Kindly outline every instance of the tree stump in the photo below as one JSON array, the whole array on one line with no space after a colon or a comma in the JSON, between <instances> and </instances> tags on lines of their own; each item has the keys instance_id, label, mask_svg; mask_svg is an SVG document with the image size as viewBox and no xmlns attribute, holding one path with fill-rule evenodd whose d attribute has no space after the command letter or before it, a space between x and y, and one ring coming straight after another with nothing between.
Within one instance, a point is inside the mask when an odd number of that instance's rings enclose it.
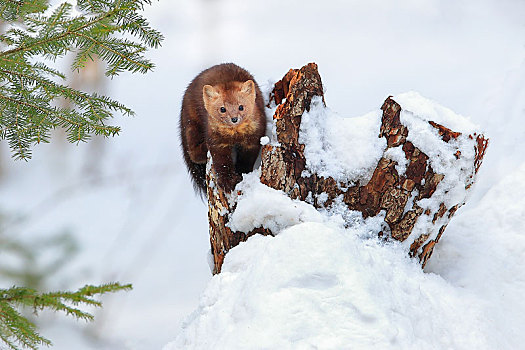
<instances>
[{"instance_id":1,"label":"tree stump","mask_svg":"<svg viewBox=\"0 0 525 350\"><path fill-rule=\"evenodd\" d=\"M315 63L310 63L300 69L292 69L275 85L269 101L277 106L273 117L278 144L268 144L262 147L260 182L272 188L282 191L291 198L309 202L316 208L330 208L336 199L342 200L349 210L360 212L364 218L383 215L384 229L377 235L406 243L410 256L417 258L424 267L450 220L458 208L464 204L464 197L451 199L447 189L435 192L445 175L434 171L427 155L407 139L410 131L401 121L402 106L389 97L383 102L381 122L378 136L385 139L386 147L369 181L361 184L350 178L343 181L308 171L304 151L306 146L299 142L301 120L304 112L309 111L313 96L319 96L324 104L322 83ZM261 227L254 228L248 232L233 232L228 226L228 221L236 206L235 198L240 192L230 196L215 186L215 173L210 159L207 174L210 233L210 239L214 261L214 274L220 272L225 255L230 249L254 234L273 235L269 229ZM439 142L452 143L461 136L464 141L466 135L471 143L462 142L466 149L454 149L454 158L469 163L468 169L462 169L466 175L462 178L464 189L470 189L484 156L488 141L482 134L463 135L428 119L428 123L434 130ZM407 166L400 174L396 169L397 162L387 157L387 150L398 147L405 155ZM424 208L420 205L422 200L428 198L438 202L439 206ZM418 222L426 223L414 230Z\"/></svg>"}]
</instances>

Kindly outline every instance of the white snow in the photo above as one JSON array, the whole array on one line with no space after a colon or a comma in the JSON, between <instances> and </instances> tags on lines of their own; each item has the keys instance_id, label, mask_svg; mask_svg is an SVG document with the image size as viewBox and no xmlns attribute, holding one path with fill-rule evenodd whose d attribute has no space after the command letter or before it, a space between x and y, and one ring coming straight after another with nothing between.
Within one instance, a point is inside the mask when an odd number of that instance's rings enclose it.
<instances>
[{"instance_id":1,"label":"white snow","mask_svg":"<svg viewBox=\"0 0 525 350\"><path fill-rule=\"evenodd\" d=\"M426 270L440 275L457 289L462 289L476 295L486 303L484 310L485 318L493 324L491 333L502 334L497 340L501 343L495 348L504 349L518 349L522 347L525 340L523 329L525 322L525 300L523 296L525 289L525 270L522 265L525 260L525 162L522 162L517 168L502 179L497 185L490 189L475 208L460 215L453 219L428 264Z\"/></svg>"},{"instance_id":2,"label":"white snow","mask_svg":"<svg viewBox=\"0 0 525 350\"><path fill-rule=\"evenodd\" d=\"M262 138L261 136L260 143L262 145L266 145L270 142L270 138L267 136L263 136Z\"/></svg>"},{"instance_id":3,"label":"white snow","mask_svg":"<svg viewBox=\"0 0 525 350\"><path fill-rule=\"evenodd\" d=\"M450 109L439 104L434 101L420 95L418 92L412 91L393 96L393 99L402 106L402 110L411 114L427 121L430 120L445 126L454 131L469 134L479 131L476 125L471 122L468 117L461 116L454 112ZM401 117L402 121L405 118Z\"/></svg>"},{"instance_id":4,"label":"white snow","mask_svg":"<svg viewBox=\"0 0 525 350\"><path fill-rule=\"evenodd\" d=\"M377 110L360 117L352 118L342 118L328 108L324 107L320 97L314 97L311 102L310 111L303 114L300 128L299 141L306 146L304 152L307 168L304 175L307 176L309 172L318 174L325 177L332 176L337 182L352 179L361 183L366 183L370 178L386 146L386 139L378 137L381 120L381 111Z\"/></svg>"},{"instance_id":5,"label":"white snow","mask_svg":"<svg viewBox=\"0 0 525 350\"><path fill-rule=\"evenodd\" d=\"M396 162L395 168L399 175L400 174L405 173L407 167L409 163L408 159L406 157L405 153L402 149L402 147L390 147L392 148L388 148L384 154L384 157L391 160Z\"/></svg>"},{"instance_id":6,"label":"white snow","mask_svg":"<svg viewBox=\"0 0 525 350\"><path fill-rule=\"evenodd\" d=\"M244 176L243 181L236 188L236 190L242 190L242 194L237 200L237 205L236 209L230 218L229 225L232 230L237 231L247 232L254 228L262 227L270 229L274 234L278 234L282 230L288 227L307 221L321 221L321 214L315 210L312 206L302 201L291 199L282 192L273 189L260 183L259 179L260 173L258 170Z\"/></svg>"},{"instance_id":7,"label":"white snow","mask_svg":"<svg viewBox=\"0 0 525 350\"><path fill-rule=\"evenodd\" d=\"M376 239L363 240L358 237L363 226L347 230L323 223L304 223L288 228L275 237L254 236L228 253L221 274L213 277L203 294L198 309L185 321L181 332L175 341L165 346L163 350L192 349L343 349L351 348L370 349L496 349L498 333L492 330L492 321L484 315L487 305L471 291L454 287L438 275L426 273L395 244L384 244Z\"/></svg>"}]
</instances>

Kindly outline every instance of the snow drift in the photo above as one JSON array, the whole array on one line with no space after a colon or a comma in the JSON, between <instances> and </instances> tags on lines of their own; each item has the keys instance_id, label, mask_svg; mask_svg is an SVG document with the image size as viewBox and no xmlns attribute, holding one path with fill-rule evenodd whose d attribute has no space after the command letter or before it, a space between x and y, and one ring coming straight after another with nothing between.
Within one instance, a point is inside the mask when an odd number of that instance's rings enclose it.
<instances>
[{"instance_id":1,"label":"snow drift","mask_svg":"<svg viewBox=\"0 0 525 350\"><path fill-rule=\"evenodd\" d=\"M303 223L284 230L276 238L255 236L229 252L221 273L213 278L203 295L198 309L189 317L176 341L166 346L163 350L186 349L338 349L358 348L381 349L483 349L495 348L493 340L486 338L491 324L483 317L483 301L468 291L453 287L437 275L424 273L416 262L410 260L397 244L384 244L373 238L364 240L360 238L367 229L366 225L346 230L328 223Z\"/></svg>"}]
</instances>

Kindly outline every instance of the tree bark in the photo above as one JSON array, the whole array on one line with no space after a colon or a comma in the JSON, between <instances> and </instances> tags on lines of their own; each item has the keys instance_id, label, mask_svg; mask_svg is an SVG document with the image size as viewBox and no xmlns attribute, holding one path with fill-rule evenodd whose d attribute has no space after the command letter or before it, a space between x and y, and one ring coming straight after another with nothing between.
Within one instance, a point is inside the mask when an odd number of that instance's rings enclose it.
<instances>
[{"instance_id":1,"label":"tree bark","mask_svg":"<svg viewBox=\"0 0 525 350\"><path fill-rule=\"evenodd\" d=\"M384 157L380 159L370 180L365 184L353 184L351 178L346 182L338 182L331 177L322 177L315 173L306 177L302 176L306 166L304 151L304 145L299 142L299 130L303 113L309 110L311 101L314 96L321 96L324 102L322 82L315 63L311 63L299 69L291 69L275 86L270 97L270 103L274 102L277 106L273 119L275 123L278 145L263 145L261 156L261 173L260 180L263 184L286 193L290 198L305 201L313 198L313 205L317 208L329 208L337 197L342 197L344 202L349 209L361 212L364 218L375 216L384 211L384 223L389 232L377 232L379 236L400 241L407 241L417 221L424 216L428 216L436 226L439 222L438 235L432 240L429 233L422 234L410 241L410 256L418 258L423 268L453 215L463 202L447 206L443 202L435 212L424 210L416 204L417 200L431 197L445 176L435 172L427 161L429 157L407 140L409 130L400 121L401 106L390 97L381 105L382 117L379 136L386 139L387 149L393 147L401 147L408 162L405 172L399 175L395 167L396 162ZM266 235L272 234L268 229L256 228L246 233L240 232L232 232L228 225L228 217L235 209L236 203L228 203L228 197L221 189L214 186L215 176L212 165L207 173L210 231L210 239L214 260L214 273L220 272L224 256L230 249L254 234L258 233ZM475 143L474 171L464 185L467 189L472 185L473 179L481 164L488 142L484 135L468 135ZM445 126L429 121L430 125L436 129L443 142L448 142L461 134L451 130ZM416 200L407 208L408 201L414 194ZM322 202L315 199L324 192ZM460 153L459 149L454 156L459 159Z\"/></svg>"},{"instance_id":2,"label":"tree bark","mask_svg":"<svg viewBox=\"0 0 525 350\"><path fill-rule=\"evenodd\" d=\"M231 203L227 194L220 188L216 184L217 175L213 167L212 157L208 157L208 162L206 180L207 186L208 208L209 229L211 249L214 262L213 275L220 272L225 255L229 250L241 242L245 241L254 234L273 235L270 230L262 228L256 228L246 233L238 231L232 231L228 225L228 219L230 214L234 212L236 206L235 202Z\"/></svg>"}]
</instances>

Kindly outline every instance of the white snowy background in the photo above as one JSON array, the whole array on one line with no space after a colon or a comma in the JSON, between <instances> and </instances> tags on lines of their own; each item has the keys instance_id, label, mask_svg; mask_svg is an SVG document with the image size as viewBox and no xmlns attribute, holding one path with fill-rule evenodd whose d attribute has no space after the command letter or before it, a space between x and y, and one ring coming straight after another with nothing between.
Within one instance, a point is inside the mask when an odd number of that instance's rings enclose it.
<instances>
[{"instance_id":1,"label":"white snowy background","mask_svg":"<svg viewBox=\"0 0 525 350\"><path fill-rule=\"evenodd\" d=\"M29 243L67 229L79 243L79 252L46 286L51 289L76 288L88 283L102 283L115 280L135 285L133 291L105 297L103 311L95 311L96 321L88 326L46 312L41 319L42 333L53 340L56 349L159 349L177 338L183 321L196 309L193 319L208 305L228 314L214 313L216 326L239 325L239 341L247 348L257 348L257 344L286 348L291 344L279 341L295 339L302 348L343 348L347 346L378 348L460 348L515 349L525 342L525 302L522 296L525 290L525 168L525 2L517 0L444 1L321 1L163 0L148 8L145 15L167 36L162 48L149 55L158 65L153 73L143 76L125 74L107 83L107 93L134 109L138 116L114 121L124 128L120 137L76 146L57 141L35 147L33 159L27 163L11 161L6 145L2 144L0 190L3 231ZM289 68L317 62L325 88L327 105L342 116L356 117L378 108L387 96L414 90L471 119L492 139L468 204L456 213L423 274L396 250L368 242L366 246L354 236L321 223L292 227L273 241L258 236L231 253L226 266L234 281L224 277L211 279L207 259L209 248L206 207L194 194L181 157L177 126L182 94L189 81L203 69L218 62L234 62L248 69L262 86L281 78ZM277 308L273 314L256 301L265 297L260 288L292 280L291 289L325 290L344 278L353 294L347 296L346 305L358 305L353 317L335 313L299 326L303 318L289 318ZM338 265L316 265L320 275L293 280L294 274L315 267L272 252L286 250L300 240L299 252L318 248L317 256L350 254ZM243 308L213 294L221 291L248 301ZM317 307L337 310L342 304L313 304L302 307L306 316ZM337 323L341 328L323 328L326 336L315 339L314 331ZM245 266L257 251L263 264ZM210 330L204 323L193 335L200 338ZM253 329L241 327L244 319L252 320L258 315ZM179 344L191 339L191 326L187 326ZM287 270L273 270L275 260ZM330 343L330 339L344 339L346 344ZM355 285L370 286L365 294ZM290 303L286 294L281 294L283 304ZM279 329L282 320L291 326ZM165 347L177 348L177 341ZM277 276L267 284L267 276Z\"/></svg>"}]
</instances>

